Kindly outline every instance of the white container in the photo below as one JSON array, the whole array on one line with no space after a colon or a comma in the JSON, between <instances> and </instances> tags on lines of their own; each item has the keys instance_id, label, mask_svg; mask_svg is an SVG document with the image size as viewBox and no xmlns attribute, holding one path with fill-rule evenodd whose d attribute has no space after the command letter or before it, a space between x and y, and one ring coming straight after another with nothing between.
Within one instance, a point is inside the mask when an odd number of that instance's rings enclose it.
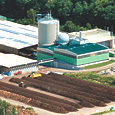
<instances>
[{"instance_id":1,"label":"white container","mask_svg":"<svg viewBox=\"0 0 115 115\"><path fill-rule=\"evenodd\" d=\"M38 22L38 41L39 45L44 45L53 44L57 37L58 37L59 33L59 21L57 20L46 20L48 21L44 21Z\"/></svg>"}]
</instances>

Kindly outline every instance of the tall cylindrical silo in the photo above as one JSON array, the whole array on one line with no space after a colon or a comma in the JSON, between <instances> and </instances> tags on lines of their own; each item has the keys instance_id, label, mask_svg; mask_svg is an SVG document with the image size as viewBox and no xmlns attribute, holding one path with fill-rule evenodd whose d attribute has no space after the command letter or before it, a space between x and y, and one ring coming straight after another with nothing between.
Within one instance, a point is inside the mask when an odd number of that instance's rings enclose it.
<instances>
[{"instance_id":1,"label":"tall cylindrical silo","mask_svg":"<svg viewBox=\"0 0 115 115\"><path fill-rule=\"evenodd\" d=\"M41 45L47 45L55 43L54 42L57 38L59 34L59 21L57 20L44 20L46 21L42 21L38 22L38 44Z\"/></svg>"}]
</instances>

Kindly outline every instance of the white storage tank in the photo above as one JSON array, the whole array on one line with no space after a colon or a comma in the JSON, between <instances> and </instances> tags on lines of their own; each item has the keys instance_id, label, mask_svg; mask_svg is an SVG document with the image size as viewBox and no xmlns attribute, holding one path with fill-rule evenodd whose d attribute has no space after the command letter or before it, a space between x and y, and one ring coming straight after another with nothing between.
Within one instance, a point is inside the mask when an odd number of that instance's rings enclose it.
<instances>
[{"instance_id":1,"label":"white storage tank","mask_svg":"<svg viewBox=\"0 0 115 115\"><path fill-rule=\"evenodd\" d=\"M54 20L50 15L50 17L46 17L44 18L40 21L38 21L38 44L41 45L48 45L53 44L57 37L58 37L59 33L59 21L58 20Z\"/></svg>"},{"instance_id":2,"label":"white storage tank","mask_svg":"<svg viewBox=\"0 0 115 115\"><path fill-rule=\"evenodd\" d=\"M62 33L60 32L56 41L57 44L61 44L64 45L68 43L69 43L69 35L65 33Z\"/></svg>"}]
</instances>

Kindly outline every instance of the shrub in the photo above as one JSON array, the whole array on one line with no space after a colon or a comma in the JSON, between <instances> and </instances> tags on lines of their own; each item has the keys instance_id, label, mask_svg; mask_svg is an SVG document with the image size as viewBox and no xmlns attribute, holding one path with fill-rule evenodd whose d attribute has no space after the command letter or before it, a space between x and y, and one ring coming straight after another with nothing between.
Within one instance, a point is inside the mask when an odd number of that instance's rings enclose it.
<instances>
[{"instance_id":1,"label":"shrub","mask_svg":"<svg viewBox=\"0 0 115 115\"><path fill-rule=\"evenodd\" d=\"M32 110L34 112L35 112L33 108L32 107L28 107L25 109Z\"/></svg>"}]
</instances>

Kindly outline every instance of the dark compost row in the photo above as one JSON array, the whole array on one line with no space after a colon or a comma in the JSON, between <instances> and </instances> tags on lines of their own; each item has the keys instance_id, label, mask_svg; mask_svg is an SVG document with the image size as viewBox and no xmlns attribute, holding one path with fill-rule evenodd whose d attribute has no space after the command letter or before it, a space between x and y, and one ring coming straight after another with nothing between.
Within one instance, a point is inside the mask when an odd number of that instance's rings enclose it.
<instances>
[{"instance_id":1,"label":"dark compost row","mask_svg":"<svg viewBox=\"0 0 115 115\"><path fill-rule=\"evenodd\" d=\"M70 105L59 102L52 100L48 100L50 99L40 97L38 92L36 92L29 90L21 88L16 86L14 88L14 85L7 84L2 82L0 82L1 88L0 86L0 90L5 90L5 91L20 95L31 99L29 100L31 101L27 102L27 103L34 106L49 110L50 111L62 113L66 113L70 111L77 111L77 108L74 107Z\"/></svg>"},{"instance_id":2,"label":"dark compost row","mask_svg":"<svg viewBox=\"0 0 115 115\"><path fill-rule=\"evenodd\" d=\"M107 103L111 101L108 100L115 101L115 97L110 94L109 95L106 91L104 94L103 90L99 91L101 90L96 91L96 87L93 87L93 89L90 85L89 89L87 86L87 88L85 87L81 87L80 88L81 84L79 86L79 83L72 85L72 83L70 83L70 79L76 80L74 79L76 78L72 78L68 77L65 79L66 82L65 83L63 79L62 81L62 77L60 81L59 77L60 78L61 77L63 76L61 75L56 75L58 74L52 75L50 75L42 74L42 77L35 78L36 80L34 80L35 83L39 83L38 82L37 80L41 80L44 81L56 84L60 86L68 87L74 90L75 90L79 91L77 90L88 93L93 94L92 96L97 99L100 99L98 98L103 99L101 100ZM82 81L82 84L89 84L89 82L81 80L79 81ZM23 77L22 79L30 80L31 79L27 78ZM104 99L106 98L109 100ZM100 88L102 86L101 84ZM111 87L110 90L112 90ZM55 75L55 79L54 77ZM94 84L93 82L92 84ZM109 88L108 89L109 91Z\"/></svg>"},{"instance_id":3,"label":"dark compost row","mask_svg":"<svg viewBox=\"0 0 115 115\"><path fill-rule=\"evenodd\" d=\"M79 90L78 93L76 90L72 90L72 89L61 86L55 84L49 83L43 81L39 81L38 79L38 83L36 83L32 82L33 79L31 78L30 77L31 81L28 81L23 79L23 80L17 78L13 78L9 81L16 83L20 83L22 81L26 84L31 87L38 88L43 90L48 91L52 93L54 93L65 96L71 98L81 101L85 101L91 104L90 106L92 107L93 105L100 106L105 106L105 103L103 101L93 98L93 95L92 98L89 98L88 95L90 96L92 94L87 93L87 97L83 95L78 94ZM105 99L105 101L110 101L106 99ZM84 93L85 95L85 92Z\"/></svg>"},{"instance_id":4,"label":"dark compost row","mask_svg":"<svg viewBox=\"0 0 115 115\"><path fill-rule=\"evenodd\" d=\"M63 103L61 107L65 109L67 111L74 111L77 109L84 107L104 106L106 106L105 102L106 103L108 103L112 101L115 101L115 89L110 87L105 86L98 84L93 83L86 81L74 78L69 77L67 76L61 75L54 73L49 73L48 75L44 74L42 74L42 77L38 77L33 79L28 77L22 77L22 79L14 78L10 79L11 82L17 83L19 84L22 80L27 86L31 87L36 88L47 91L51 93L53 93L67 97L71 98L76 100L76 103L75 103L61 99L55 98L56 97L51 98L51 97L47 95L47 99L50 100L57 101ZM65 107L64 104L72 106L71 107L71 109ZM43 98L46 98L46 96L42 96L42 94L38 95ZM44 102L48 103L49 102L44 100ZM55 101L54 104L56 107ZM58 106L61 104L57 105Z\"/></svg>"},{"instance_id":5,"label":"dark compost row","mask_svg":"<svg viewBox=\"0 0 115 115\"><path fill-rule=\"evenodd\" d=\"M74 85L72 88L72 85L67 86L69 85L67 84L61 83L64 85L60 86L62 85L58 83L60 82L57 81L53 83L51 83L47 82L47 78L45 82L45 80L41 81L42 80L32 79L27 77L23 77L22 79L35 83L40 84L38 83L43 83L47 85L47 86L52 85L55 87L60 89L66 91L73 93L75 93L83 96L92 98L103 101L106 103L107 103L111 102L107 99L103 97L97 96L86 92L80 91L74 88L73 89ZM43 77L42 76L42 78L43 78ZM50 89L51 89L51 88L50 87Z\"/></svg>"}]
</instances>

